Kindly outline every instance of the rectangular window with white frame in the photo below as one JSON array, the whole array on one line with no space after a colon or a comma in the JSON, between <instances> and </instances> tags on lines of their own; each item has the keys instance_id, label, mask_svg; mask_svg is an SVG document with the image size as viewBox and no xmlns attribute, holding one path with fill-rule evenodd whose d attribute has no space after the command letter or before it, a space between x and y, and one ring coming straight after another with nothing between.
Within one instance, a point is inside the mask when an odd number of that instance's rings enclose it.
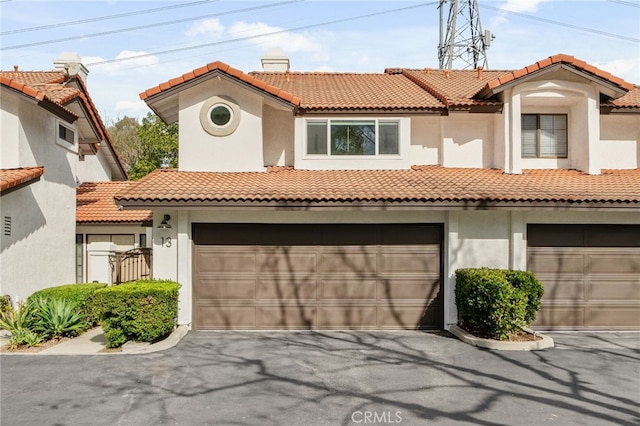
<instances>
[{"instance_id":1,"label":"rectangular window with white frame","mask_svg":"<svg viewBox=\"0 0 640 426\"><path fill-rule=\"evenodd\" d=\"M400 126L398 120L368 119L326 119L322 120L306 120L306 156L326 156L330 157L341 156L396 156L400 154Z\"/></svg>"},{"instance_id":2,"label":"rectangular window with white frame","mask_svg":"<svg viewBox=\"0 0 640 426\"><path fill-rule=\"evenodd\" d=\"M522 158L567 158L568 154L568 121L567 114L522 114L521 119L521 148Z\"/></svg>"},{"instance_id":3,"label":"rectangular window with white frame","mask_svg":"<svg viewBox=\"0 0 640 426\"><path fill-rule=\"evenodd\" d=\"M61 146L68 149L75 151L77 144L77 134L73 127L67 125L62 123L61 121L57 121L56 126L56 143Z\"/></svg>"}]
</instances>

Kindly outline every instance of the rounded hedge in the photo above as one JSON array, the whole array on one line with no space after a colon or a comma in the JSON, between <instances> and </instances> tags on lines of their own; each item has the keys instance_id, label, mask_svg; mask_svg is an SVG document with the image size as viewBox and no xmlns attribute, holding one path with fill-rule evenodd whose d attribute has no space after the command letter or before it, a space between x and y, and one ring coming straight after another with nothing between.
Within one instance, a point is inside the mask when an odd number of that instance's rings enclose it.
<instances>
[{"instance_id":1,"label":"rounded hedge","mask_svg":"<svg viewBox=\"0 0 640 426\"><path fill-rule=\"evenodd\" d=\"M482 268L466 268L456 270L456 280L455 297L458 313L459 325L469 331L482 337L493 338L501 340L508 340L509 336L519 331L535 319L536 314L540 307L540 300L543 294L542 284L530 272Z\"/></svg>"}]
</instances>

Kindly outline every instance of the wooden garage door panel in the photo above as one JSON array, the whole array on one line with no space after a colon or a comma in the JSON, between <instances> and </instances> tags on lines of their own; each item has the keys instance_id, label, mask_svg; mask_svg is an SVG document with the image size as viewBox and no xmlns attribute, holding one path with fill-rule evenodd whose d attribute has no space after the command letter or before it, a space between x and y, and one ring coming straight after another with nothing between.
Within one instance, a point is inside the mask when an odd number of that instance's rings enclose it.
<instances>
[{"instance_id":1,"label":"wooden garage door panel","mask_svg":"<svg viewBox=\"0 0 640 426\"><path fill-rule=\"evenodd\" d=\"M583 274L584 270L584 255L581 253L577 253L572 249L567 251L553 250L547 250L543 253L538 249L529 254L528 259L528 268L533 271L540 274L548 274L557 273L568 274Z\"/></svg>"},{"instance_id":2,"label":"wooden garage door panel","mask_svg":"<svg viewBox=\"0 0 640 426\"><path fill-rule=\"evenodd\" d=\"M437 329L441 326L442 314L440 287L441 277L440 256L441 226L427 225L276 225L242 225L194 224L194 328L210 329L221 328L250 329L377 329L420 328Z\"/></svg>"},{"instance_id":3,"label":"wooden garage door panel","mask_svg":"<svg viewBox=\"0 0 640 426\"><path fill-rule=\"evenodd\" d=\"M640 251L634 251L634 253L591 254L587 254L588 264L588 272L592 274L640 274Z\"/></svg>"},{"instance_id":4,"label":"wooden garage door panel","mask_svg":"<svg viewBox=\"0 0 640 426\"><path fill-rule=\"evenodd\" d=\"M375 305L373 306L323 306L319 307L318 318L320 328L336 328L340 329L367 328L377 328L377 309Z\"/></svg>"},{"instance_id":5,"label":"wooden garage door panel","mask_svg":"<svg viewBox=\"0 0 640 426\"><path fill-rule=\"evenodd\" d=\"M292 249L281 248L271 251L264 251L259 253L258 257L259 273L311 273L315 274L316 270L316 252L303 253L295 252Z\"/></svg>"},{"instance_id":6,"label":"wooden garage door panel","mask_svg":"<svg viewBox=\"0 0 640 426\"><path fill-rule=\"evenodd\" d=\"M609 280L590 280L588 283L588 299L592 301L633 301L640 302L640 279L634 280L631 279L627 280L611 279Z\"/></svg>"},{"instance_id":7,"label":"wooden garage door panel","mask_svg":"<svg viewBox=\"0 0 640 426\"><path fill-rule=\"evenodd\" d=\"M264 329L308 329L315 328L316 322L316 308L312 306L260 306L256 309L258 318L257 327Z\"/></svg>"},{"instance_id":8,"label":"wooden garage door panel","mask_svg":"<svg viewBox=\"0 0 640 426\"><path fill-rule=\"evenodd\" d=\"M256 279L252 278L225 278L223 279L203 279L197 280L194 289L196 299L204 301L209 300L234 300L243 299L254 300L256 297Z\"/></svg>"},{"instance_id":9,"label":"wooden garage door panel","mask_svg":"<svg viewBox=\"0 0 640 426\"><path fill-rule=\"evenodd\" d=\"M260 279L258 285L257 300L264 300L302 301L309 299L316 299L316 283L315 274L310 277L284 277L280 279L275 278L271 279Z\"/></svg>"},{"instance_id":10,"label":"wooden garage door panel","mask_svg":"<svg viewBox=\"0 0 640 426\"><path fill-rule=\"evenodd\" d=\"M256 257L255 253L243 251L230 250L223 252L216 250L206 250L197 252L195 259L195 267L199 274L239 273L256 273Z\"/></svg>"},{"instance_id":11,"label":"wooden garage door panel","mask_svg":"<svg viewBox=\"0 0 640 426\"><path fill-rule=\"evenodd\" d=\"M585 309L581 306L543 306L545 307L538 312L536 319L532 324L534 327L547 328L551 327L580 328L584 327L585 321Z\"/></svg>"},{"instance_id":12,"label":"wooden garage door panel","mask_svg":"<svg viewBox=\"0 0 640 426\"><path fill-rule=\"evenodd\" d=\"M383 252L378 256L379 262L379 271L384 274L389 273L433 273L438 274L440 267L440 259L439 252L435 251L432 253L427 253L424 251L418 255L415 251L399 252Z\"/></svg>"},{"instance_id":13,"label":"wooden garage door panel","mask_svg":"<svg viewBox=\"0 0 640 426\"><path fill-rule=\"evenodd\" d=\"M377 293L378 300L418 300L425 301L437 298L440 286L439 278L433 278L429 279L425 277L415 278L394 278L382 279L378 280Z\"/></svg>"},{"instance_id":14,"label":"wooden garage door panel","mask_svg":"<svg viewBox=\"0 0 640 426\"><path fill-rule=\"evenodd\" d=\"M341 273L368 274L376 273L376 253L358 252L351 250L337 250L333 252L320 254L319 265L319 272L323 274Z\"/></svg>"},{"instance_id":15,"label":"wooden garage door panel","mask_svg":"<svg viewBox=\"0 0 640 426\"><path fill-rule=\"evenodd\" d=\"M197 313L195 318L199 329L243 328L252 329L256 327L256 308L253 306L237 306L231 305L223 306L216 305L212 306L196 306Z\"/></svg>"},{"instance_id":16,"label":"wooden garage door panel","mask_svg":"<svg viewBox=\"0 0 640 426\"><path fill-rule=\"evenodd\" d=\"M586 297L584 280L564 279L561 277L547 276L539 273L536 277L544 283L544 293L542 301L584 301Z\"/></svg>"},{"instance_id":17,"label":"wooden garage door panel","mask_svg":"<svg viewBox=\"0 0 640 426\"><path fill-rule=\"evenodd\" d=\"M320 297L323 301L334 300L376 300L376 278L363 278L359 279L349 278L341 279L326 279L321 281Z\"/></svg>"},{"instance_id":18,"label":"wooden garage door panel","mask_svg":"<svg viewBox=\"0 0 640 426\"><path fill-rule=\"evenodd\" d=\"M604 327L608 328L615 327L628 327L634 329L640 327L640 305L635 306L617 306L595 307L591 307L587 309L588 325L592 327Z\"/></svg>"},{"instance_id":19,"label":"wooden garage door panel","mask_svg":"<svg viewBox=\"0 0 640 426\"><path fill-rule=\"evenodd\" d=\"M533 325L542 328L571 329L640 329L638 317L640 310L640 226L636 225L528 225L528 269L535 273L542 282L545 290L538 319Z\"/></svg>"},{"instance_id":20,"label":"wooden garage door panel","mask_svg":"<svg viewBox=\"0 0 640 426\"><path fill-rule=\"evenodd\" d=\"M396 305L394 306L381 306L378 310L379 322L380 328L397 328L397 324L401 324L401 328L408 329L416 329L419 323L421 329L437 329L438 319L437 321L438 312L438 308L427 309L424 305L410 306Z\"/></svg>"}]
</instances>

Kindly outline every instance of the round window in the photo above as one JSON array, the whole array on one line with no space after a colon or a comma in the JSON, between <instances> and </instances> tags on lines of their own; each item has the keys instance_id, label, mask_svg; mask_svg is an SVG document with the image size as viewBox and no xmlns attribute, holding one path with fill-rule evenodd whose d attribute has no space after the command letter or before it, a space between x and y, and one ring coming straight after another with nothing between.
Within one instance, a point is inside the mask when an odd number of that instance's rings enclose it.
<instances>
[{"instance_id":1,"label":"round window","mask_svg":"<svg viewBox=\"0 0 640 426\"><path fill-rule=\"evenodd\" d=\"M220 127L223 127L227 125L231 122L233 116L233 112L227 105L221 104L216 104L211 108L210 117L213 124Z\"/></svg>"},{"instance_id":2,"label":"round window","mask_svg":"<svg viewBox=\"0 0 640 426\"><path fill-rule=\"evenodd\" d=\"M202 105L200 112L200 121L203 128L206 132L214 136L227 136L233 133L237 128L239 124L241 111L238 105L234 100L226 96L221 95L217 96L213 96Z\"/></svg>"}]
</instances>

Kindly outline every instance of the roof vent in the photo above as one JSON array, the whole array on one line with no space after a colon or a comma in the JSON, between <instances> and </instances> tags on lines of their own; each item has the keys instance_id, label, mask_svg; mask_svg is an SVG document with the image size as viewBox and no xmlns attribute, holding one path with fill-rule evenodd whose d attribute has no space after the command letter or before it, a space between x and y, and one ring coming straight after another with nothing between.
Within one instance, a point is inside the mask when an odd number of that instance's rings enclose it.
<instances>
[{"instance_id":1,"label":"roof vent","mask_svg":"<svg viewBox=\"0 0 640 426\"><path fill-rule=\"evenodd\" d=\"M64 70L68 76L73 76L77 75L81 77L84 83L86 84L89 71L86 67L82 64L80 54L73 52L62 52L60 59L54 59L54 66L56 70Z\"/></svg>"},{"instance_id":2,"label":"roof vent","mask_svg":"<svg viewBox=\"0 0 640 426\"><path fill-rule=\"evenodd\" d=\"M261 59L262 67L264 71L275 72L285 72L289 71L290 67L290 60L285 54L283 50L279 48L272 48L267 51L266 55L262 56Z\"/></svg>"}]
</instances>

